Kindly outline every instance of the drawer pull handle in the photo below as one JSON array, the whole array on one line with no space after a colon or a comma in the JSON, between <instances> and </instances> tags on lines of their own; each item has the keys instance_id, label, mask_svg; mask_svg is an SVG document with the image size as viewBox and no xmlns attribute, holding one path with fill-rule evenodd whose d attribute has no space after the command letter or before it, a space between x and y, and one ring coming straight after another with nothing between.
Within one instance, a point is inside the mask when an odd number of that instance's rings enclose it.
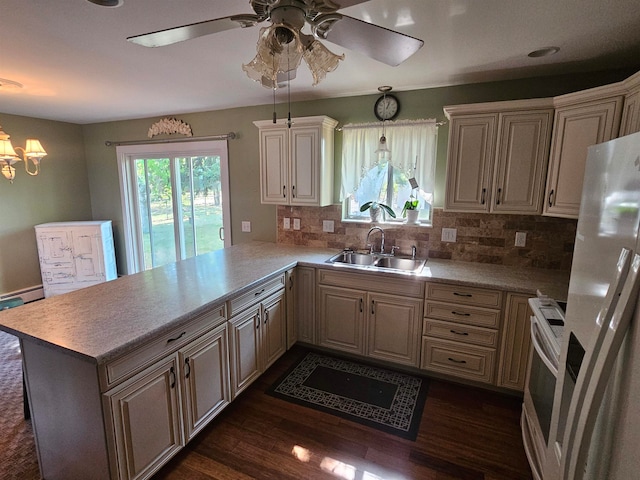
<instances>
[{"instance_id":1,"label":"drawer pull handle","mask_svg":"<svg viewBox=\"0 0 640 480\"><path fill-rule=\"evenodd\" d=\"M467 317L472 315L470 313L466 313L462 312L452 311L451 313L454 315L460 316L464 316Z\"/></svg>"},{"instance_id":2,"label":"drawer pull handle","mask_svg":"<svg viewBox=\"0 0 640 480\"><path fill-rule=\"evenodd\" d=\"M188 356L185 360L185 378L188 379L190 375L190 368L191 370L190 364L190 360Z\"/></svg>"},{"instance_id":3,"label":"drawer pull handle","mask_svg":"<svg viewBox=\"0 0 640 480\"><path fill-rule=\"evenodd\" d=\"M258 296L262 294L265 290L265 288L262 288L260 291L255 293L254 296Z\"/></svg>"},{"instance_id":4,"label":"drawer pull handle","mask_svg":"<svg viewBox=\"0 0 640 480\"><path fill-rule=\"evenodd\" d=\"M549 194L548 199L548 206L551 207L553 206L553 202L554 198L553 199L554 193L554 189L552 189Z\"/></svg>"},{"instance_id":5,"label":"drawer pull handle","mask_svg":"<svg viewBox=\"0 0 640 480\"><path fill-rule=\"evenodd\" d=\"M170 338L167 340L167 344L171 343L172 342L176 341L183 337L185 334L186 336L186 331L183 331L180 335L174 338Z\"/></svg>"},{"instance_id":6,"label":"drawer pull handle","mask_svg":"<svg viewBox=\"0 0 640 480\"><path fill-rule=\"evenodd\" d=\"M459 332L454 330L450 330L450 332L456 335L467 336L469 335L468 332Z\"/></svg>"},{"instance_id":7,"label":"drawer pull handle","mask_svg":"<svg viewBox=\"0 0 640 480\"><path fill-rule=\"evenodd\" d=\"M454 359L450 357L448 357L448 360L455 363L462 364L466 364L466 361L464 360L460 360Z\"/></svg>"},{"instance_id":8,"label":"drawer pull handle","mask_svg":"<svg viewBox=\"0 0 640 480\"><path fill-rule=\"evenodd\" d=\"M372 300L371 303L371 314L374 315L375 315L374 304L374 300Z\"/></svg>"},{"instance_id":9,"label":"drawer pull handle","mask_svg":"<svg viewBox=\"0 0 640 480\"><path fill-rule=\"evenodd\" d=\"M364 312L363 311L363 300L364 299L360 298L360 313Z\"/></svg>"},{"instance_id":10,"label":"drawer pull handle","mask_svg":"<svg viewBox=\"0 0 640 480\"><path fill-rule=\"evenodd\" d=\"M265 310L265 315L264 324L266 324L268 322L269 318L269 312L266 308Z\"/></svg>"},{"instance_id":11,"label":"drawer pull handle","mask_svg":"<svg viewBox=\"0 0 640 480\"><path fill-rule=\"evenodd\" d=\"M173 366L170 369L170 388L175 388L176 381L175 370Z\"/></svg>"},{"instance_id":12,"label":"drawer pull handle","mask_svg":"<svg viewBox=\"0 0 640 480\"><path fill-rule=\"evenodd\" d=\"M256 329L260 329L259 328L261 321L260 315L259 314L254 317L254 320L256 320Z\"/></svg>"},{"instance_id":13,"label":"drawer pull handle","mask_svg":"<svg viewBox=\"0 0 640 480\"><path fill-rule=\"evenodd\" d=\"M485 203L486 188L484 188L482 189L481 200L481 204L484 205Z\"/></svg>"},{"instance_id":14,"label":"drawer pull handle","mask_svg":"<svg viewBox=\"0 0 640 480\"><path fill-rule=\"evenodd\" d=\"M283 198L286 198L286 186L283 185Z\"/></svg>"},{"instance_id":15,"label":"drawer pull handle","mask_svg":"<svg viewBox=\"0 0 640 480\"><path fill-rule=\"evenodd\" d=\"M462 297L466 297L470 298L474 295L470 294L464 293L453 292L453 295Z\"/></svg>"}]
</instances>

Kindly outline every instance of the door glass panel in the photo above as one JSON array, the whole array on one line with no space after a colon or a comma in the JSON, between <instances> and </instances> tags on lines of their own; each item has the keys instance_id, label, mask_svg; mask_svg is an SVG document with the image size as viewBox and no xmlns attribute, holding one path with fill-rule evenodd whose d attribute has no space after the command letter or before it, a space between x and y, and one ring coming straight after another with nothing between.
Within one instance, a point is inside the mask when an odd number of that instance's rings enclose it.
<instances>
[{"instance_id":1,"label":"door glass panel","mask_svg":"<svg viewBox=\"0 0 640 480\"><path fill-rule=\"evenodd\" d=\"M167 157L162 159L137 159L136 164L136 170L139 200L139 215L144 256L145 270L176 261L176 244L174 232L174 222L172 192L170 177L170 161Z\"/></svg>"},{"instance_id":2,"label":"door glass panel","mask_svg":"<svg viewBox=\"0 0 640 480\"><path fill-rule=\"evenodd\" d=\"M223 226L223 212L220 156L195 156L178 159L180 176L179 186L182 217L180 234L183 239L185 256L188 257L224 248L224 243L220 235L220 230Z\"/></svg>"}]
</instances>

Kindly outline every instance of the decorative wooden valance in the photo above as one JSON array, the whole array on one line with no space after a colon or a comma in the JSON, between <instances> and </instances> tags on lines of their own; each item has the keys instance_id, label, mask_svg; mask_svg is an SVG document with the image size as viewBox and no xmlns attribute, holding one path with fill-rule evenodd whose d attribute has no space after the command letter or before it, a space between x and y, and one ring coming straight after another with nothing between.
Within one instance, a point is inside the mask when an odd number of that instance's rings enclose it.
<instances>
[{"instance_id":1,"label":"decorative wooden valance","mask_svg":"<svg viewBox=\"0 0 640 480\"><path fill-rule=\"evenodd\" d=\"M190 137L193 135L192 130L190 125L180 120L173 118L167 118L162 119L155 123L149 128L148 137L152 138L157 135L164 134L181 134Z\"/></svg>"}]
</instances>

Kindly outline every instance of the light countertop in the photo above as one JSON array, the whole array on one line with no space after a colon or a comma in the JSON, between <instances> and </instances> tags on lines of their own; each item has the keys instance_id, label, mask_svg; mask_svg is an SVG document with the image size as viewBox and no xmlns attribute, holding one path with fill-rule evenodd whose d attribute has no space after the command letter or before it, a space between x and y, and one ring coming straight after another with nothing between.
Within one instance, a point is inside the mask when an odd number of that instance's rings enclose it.
<instances>
[{"instance_id":1,"label":"light countertop","mask_svg":"<svg viewBox=\"0 0 640 480\"><path fill-rule=\"evenodd\" d=\"M0 329L18 336L27 341L34 341L66 350L70 353L99 364L107 362L223 303L232 297L252 288L263 280L285 271L297 265L332 268L351 268L332 266L324 262L338 251L260 242L235 246L69 293L0 312ZM534 295L537 289L557 300L566 300L570 272L429 259L420 275L413 276L391 273L379 273L364 269L353 269L368 274L378 274L384 277L400 275L418 280L443 282L496 289Z\"/></svg>"}]
</instances>

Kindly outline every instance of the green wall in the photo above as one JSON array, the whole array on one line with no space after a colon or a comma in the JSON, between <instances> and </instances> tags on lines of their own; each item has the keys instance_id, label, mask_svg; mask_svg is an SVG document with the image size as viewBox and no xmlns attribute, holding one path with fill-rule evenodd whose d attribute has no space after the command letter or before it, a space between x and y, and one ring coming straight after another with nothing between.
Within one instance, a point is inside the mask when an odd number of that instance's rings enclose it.
<instances>
[{"instance_id":1,"label":"green wall","mask_svg":"<svg viewBox=\"0 0 640 480\"><path fill-rule=\"evenodd\" d=\"M0 176L0 204L2 208L0 215L0 294L40 284L41 280L35 236L33 227L37 224L56 221L90 220L92 216L83 141L82 126L73 124L5 114L0 114L0 123L15 147L24 147L28 137L38 138L48 153L42 162L39 176L29 176L25 171L23 162L16 162L16 176L13 184Z\"/></svg>"},{"instance_id":2,"label":"green wall","mask_svg":"<svg viewBox=\"0 0 640 480\"><path fill-rule=\"evenodd\" d=\"M105 141L145 140L149 126L165 116L175 117L191 125L195 136L204 136L234 131L238 138L229 141L229 151L232 237L234 244L255 240L276 241L276 207L260 204L259 181L259 148L257 130L252 121L272 118L271 92L264 88L265 105L216 111L180 114L169 112L161 117L81 125L9 115L0 113L0 123L16 145L23 145L28 136L39 137L49 154L44 160L40 177L30 177L19 170L13 186L0 177L0 204L4 206L0 225L0 294L36 285L41 282L33 226L43 222L81 220L113 220L119 272L126 273L122 233L122 214L115 147L105 147ZM619 81L632 74L636 70L625 70L578 75L570 75L417 90L394 93L402 103L399 119L433 118L445 120L442 107L446 105L553 96ZM292 103L291 116L329 115L343 124L376 121L372 111L378 94ZM445 172L448 128L445 124L439 131L435 206L442 206ZM336 132L335 172L341 171L341 132ZM240 225L243 220L252 221L252 233L242 233ZM287 116L287 104L278 104L276 108L279 119ZM334 179L337 202L339 174ZM284 100L285 92L278 94Z\"/></svg>"}]
</instances>

